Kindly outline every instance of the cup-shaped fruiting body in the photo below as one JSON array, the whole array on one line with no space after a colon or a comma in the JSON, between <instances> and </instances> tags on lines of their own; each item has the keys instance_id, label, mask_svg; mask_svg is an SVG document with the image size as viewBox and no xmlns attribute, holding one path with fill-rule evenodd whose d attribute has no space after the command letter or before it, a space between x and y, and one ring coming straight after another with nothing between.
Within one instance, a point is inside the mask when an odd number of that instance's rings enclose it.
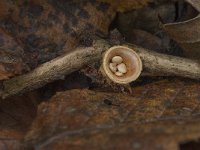
<instances>
[{"instance_id":1,"label":"cup-shaped fruiting body","mask_svg":"<svg viewBox=\"0 0 200 150\"><path fill-rule=\"evenodd\" d=\"M136 80L140 75L142 70L142 62L138 54L133 50L127 47L123 46L114 46L105 52L103 59L103 63L102 67L105 74L111 80L116 83L121 84L127 84L131 82Z\"/></svg>"}]
</instances>

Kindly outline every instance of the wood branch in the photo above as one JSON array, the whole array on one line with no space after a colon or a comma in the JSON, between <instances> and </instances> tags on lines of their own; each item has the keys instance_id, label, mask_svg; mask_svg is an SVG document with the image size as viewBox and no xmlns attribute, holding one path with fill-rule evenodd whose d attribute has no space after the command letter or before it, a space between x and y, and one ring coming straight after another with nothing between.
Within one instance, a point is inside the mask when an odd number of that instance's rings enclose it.
<instances>
[{"instance_id":1,"label":"wood branch","mask_svg":"<svg viewBox=\"0 0 200 150\"><path fill-rule=\"evenodd\" d=\"M16 94L21 94L27 91L29 91L41 87L46 84L59 79L66 75L67 75L79 69L85 65L89 64L95 61L98 61L101 57L102 52L107 49L109 45L105 42L101 42L99 43L104 45L98 46L99 42L95 42L93 47L80 47L70 53L66 54L63 56L50 61L46 63L45 63L29 73L7 80L6 79L3 83L3 89L0 94L0 95L3 99Z\"/></svg>"},{"instance_id":2,"label":"wood branch","mask_svg":"<svg viewBox=\"0 0 200 150\"><path fill-rule=\"evenodd\" d=\"M102 53L107 50L110 46L107 41L101 40L96 40L92 47L80 47L70 53L66 54L62 57L60 57L49 62L45 63L37 68L31 72L27 74L10 79L3 82L3 86L4 88L0 94L1 98L6 98L13 95L23 93L27 91L39 88L48 83L58 79L65 75L72 73L74 71L78 70L85 65L89 64L95 61L99 61L102 57ZM169 75L185 77L200 80L200 63L196 61L187 59L158 53L150 51L134 45L126 44L131 48L135 50L140 56L142 60L143 64L144 71L154 74L155 73L161 75L159 76L168 74Z\"/></svg>"},{"instance_id":3,"label":"wood branch","mask_svg":"<svg viewBox=\"0 0 200 150\"><path fill-rule=\"evenodd\" d=\"M132 45L134 46L131 46L139 55L141 57L143 64L144 72L145 72L152 75L167 76L176 76L185 77L187 78L199 80L200 78L200 62L196 60L187 59L185 58L179 57L163 54L158 53L139 47Z\"/></svg>"}]
</instances>

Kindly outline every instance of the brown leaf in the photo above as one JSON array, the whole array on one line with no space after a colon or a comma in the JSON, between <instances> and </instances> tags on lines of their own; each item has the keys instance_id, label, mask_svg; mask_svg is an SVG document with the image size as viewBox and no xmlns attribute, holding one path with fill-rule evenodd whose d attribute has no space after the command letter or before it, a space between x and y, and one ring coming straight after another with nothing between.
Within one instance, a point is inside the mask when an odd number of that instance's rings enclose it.
<instances>
[{"instance_id":1,"label":"brown leaf","mask_svg":"<svg viewBox=\"0 0 200 150\"><path fill-rule=\"evenodd\" d=\"M133 89L133 95L128 96L120 93L96 92L88 90L74 90L58 93L48 102L41 103L38 110L38 115L31 128L25 138L25 141L34 146L37 150L66 149L66 147L73 149L132 149L136 148L145 149L178 149L179 143L199 138L200 126L199 114L200 110L200 97L199 92L200 88L200 84L190 81L177 80L165 80L147 84L143 86L138 86Z\"/></svg>"},{"instance_id":2,"label":"brown leaf","mask_svg":"<svg viewBox=\"0 0 200 150\"><path fill-rule=\"evenodd\" d=\"M39 102L38 98L37 93L33 92L23 96L7 99L4 100L0 99L0 149L3 150L22 150L24 147L21 142L24 136L33 120L36 115L36 111L38 102Z\"/></svg>"},{"instance_id":3,"label":"brown leaf","mask_svg":"<svg viewBox=\"0 0 200 150\"><path fill-rule=\"evenodd\" d=\"M17 43L14 38L10 37L7 33L0 29L0 80L6 79L13 76L20 74L26 70L28 69L26 65L23 61L23 50Z\"/></svg>"},{"instance_id":4,"label":"brown leaf","mask_svg":"<svg viewBox=\"0 0 200 150\"><path fill-rule=\"evenodd\" d=\"M186 56L192 58L199 59L200 57L200 50L199 52L200 44L200 15L196 16L196 17L186 21L175 23L164 24L164 28L170 35L184 50ZM197 0L188 0L189 3L196 8L196 10L200 11L200 2Z\"/></svg>"},{"instance_id":5,"label":"brown leaf","mask_svg":"<svg viewBox=\"0 0 200 150\"><path fill-rule=\"evenodd\" d=\"M196 0L185 0L192 5L196 10L200 11L200 1Z\"/></svg>"},{"instance_id":6,"label":"brown leaf","mask_svg":"<svg viewBox=\"0 0 200 150\"><path fill-rule=\"evenodd\" d=\"M119 31L120 31L125 38L127 42L132 43L151 50L155 50L158 52L176 55L180 54L177 49L171 48L171 44L169 36L167 36L160 27L160 23L158 18L158 14L164 21L168 22L172 22L175 20L176 16L176 10L175 3L170 1L166 3L159 1L160 3L157 4L153 3L154 4L148 6L141 9L136 10L124 13L119 13L117 21Z\"/></svg>"},{"instance_id":7,"label":"brown leaf","mask_svg":"<svg viewBox=\"0 0 200 150\"><path fill-rule=\"evenodd\" d=\"M107 3L109 3L113 9L114 8L117 11L121 12L130 11L128 10L136 9L146 6L147 4L150 0L99 0L99 1Z\"/></svg>"},{"instance_id":8,"label":"brown leaf","mask_svg":"<svg viewBox=\"0 0 200 150\"><path fill-rule=\"evenodd\" d=\"M3 66L0 71L4 73L3 67L6 67L3 60L6 57L13 58L13 55L10 54L11 52L16 54L18 59L23 60L23 63L28 65L32 69L43 63L72 50L72 49L78 45L90 46L95 35L107 36L109 26L115 14L112 8L107 4L103 4L99 2L86 0L81 1L77 0L63 1L49 0L39 0L29 1L25 0L17 1L15 3L5 0L0 1L0 8L4 6L7 7L0 11L0 33L4 32L8 33L9 37L15 40L18 45L14 46L11 47L15 49L2 49L1 52L5 52L10 51L3 56L0 52L0 57ZM11 71L7 70L9 75L0 77L0 79L15 75ZM17 67L13 67L13 71L19 72ZM16 48L14 47L22 47L21 52ZM7 43L3 44L8 47ZM16 65L18 62L13 63ZM4 35L1 36L4 38Z\"/></svg>"}]
</instances>

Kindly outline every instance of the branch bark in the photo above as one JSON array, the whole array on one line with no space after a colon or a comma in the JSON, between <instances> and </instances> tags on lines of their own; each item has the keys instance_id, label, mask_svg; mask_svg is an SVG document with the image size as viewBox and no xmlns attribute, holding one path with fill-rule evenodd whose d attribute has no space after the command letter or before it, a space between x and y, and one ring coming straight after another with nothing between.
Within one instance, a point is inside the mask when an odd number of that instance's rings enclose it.
<instances>
[{"instance_id":1,"label":"branch bark","mask_svg":"<svg viewBox=\"0 0 200 150\"><path fill-rule=\"evenodd\" d=\"M147 50L146 49L135 46L130 46L137 52L141 58L143 63L144 72L145 72L152 75L167 76L176 76L185 77L187 78L199 80L200 78L200 62L196 60L187 59L185 58L162 54Z\"/></svg>"},{"instance_id":2,"label":"branch bark","mask_svg":"<svg viewBox=\"0 0 200 150\"><path fill-rule=\"evenodd\" d=\"M45 63L29 73L7 80L3 82L3 89L0 95L3 99L13 95L23 93L27 91L39 88L48 83L58 79L65 75L72 73L74 71L78 70L85 65L89 64L95 61L99 61L102 57L102 53L107 50L110 46L107 41L101 40L96 40L92 47L80 47L70 53L66 54L62 57L60 57L49 62ZM200 80L200 63L196 61L187 59L158 53L150 51L134 45L126 44L131 48L135 50L140 56L142 60L143 64L144 71L153 74L159 74L160 76L165 75L169 75L185 77Z\"/></svg>"}]
</instances>

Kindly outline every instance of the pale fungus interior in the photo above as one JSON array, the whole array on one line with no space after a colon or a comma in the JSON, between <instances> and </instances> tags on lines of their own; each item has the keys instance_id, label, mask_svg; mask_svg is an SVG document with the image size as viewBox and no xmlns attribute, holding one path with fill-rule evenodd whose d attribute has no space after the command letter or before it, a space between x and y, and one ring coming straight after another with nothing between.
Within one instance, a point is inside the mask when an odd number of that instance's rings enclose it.
<instances>
[{"instance_id":1,"label":"pale fungus interior","mask_svg":"<svg viewBox=\"0 0 200 150\"><path fill-rule=\"evenodd\" d=\"M123 46L117 46L110 48L106 53L104 57L104 69L109 78L115 82L123 84L124 82L124 84L128 83L137 79L141 72L142 68L142 66L141 61L139 57L134 50L128 48ZM126 66L127 70L127 72L122 75L124 76L117 76L110 70L109 65L110 64L112 59L114 56L118 56L122 57L123 61L123 62Z\"/></svg>"}]
</instances>

